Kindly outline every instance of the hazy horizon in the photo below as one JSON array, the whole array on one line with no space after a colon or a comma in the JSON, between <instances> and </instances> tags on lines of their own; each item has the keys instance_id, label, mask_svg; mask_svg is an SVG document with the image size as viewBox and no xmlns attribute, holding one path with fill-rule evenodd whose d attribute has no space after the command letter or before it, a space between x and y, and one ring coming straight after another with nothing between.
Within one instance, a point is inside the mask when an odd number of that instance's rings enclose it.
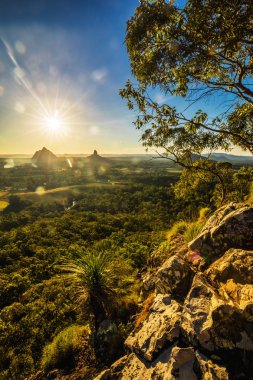
<instances>
[{"instance_id":1,"label":"hazy horizon","mask_svg":"<svg viewBox=\"0 0 253 380\"><path fill-rule=\"evenodd\" d=\"M95 148L88 152L56 152L46 147L47 149L51 151L57 156L88 156L92 154L93 154L94 150L98 150L97 151L99 155L110 156L152 156L156 156L157 152L153 151L136 152L130 152L126 153L122 152L118 152L110 153L102 151L98 151L99 150ZM14 152L10 153L1 153L0 151L0 157L2 158L11 156L14 157L22 157L31 158L34 154L37 151L42 149L43 147L40 148L35 150L34 152L30 153L18 153ZM212 152L212 154L222 154L230 156L245 157L249 157L253 159L251 155L246 152L242 151L242 153L234 151L229 152L219 151L214 151L216 152ZM209 153L205 153L202 155L206 155Z\"/></svg>"}]
</instances>

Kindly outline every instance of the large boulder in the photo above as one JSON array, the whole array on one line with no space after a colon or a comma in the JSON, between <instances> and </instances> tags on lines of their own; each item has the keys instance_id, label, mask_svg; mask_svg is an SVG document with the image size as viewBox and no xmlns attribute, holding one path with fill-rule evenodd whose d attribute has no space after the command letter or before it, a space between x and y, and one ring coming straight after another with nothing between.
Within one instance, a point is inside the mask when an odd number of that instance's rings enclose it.
<instances>
[{"instance_id":1,"label":"large boulder","mask_svg":"<svg viewBox=\"0 0 253 380\"><path fill-rule=\"evenodd\" d=\"M221 256L230 248L240 248L248 250L253 250L253 207L249 205L231 204L220 208L208 221L199 236L191 242L189 244L189 248L194 251L198 251L211 262L212 261Z\"/></svg>"},{"instance_id":2,"label":"large boulder","mask_svg":"<svg viewBox=\"0 0 253 380\"><path fill-rule=\"evenodd\" d=\"M231 249L223 255L224 256L213 263L206 272L208 277L216 287L220 294L227 303L232 301L243 314L247 328L248 324L253 322L253 251L248 251L236 249Z\"/></svg>"},{"instance_id":3,"label":"large boulder","mask_svg":"<svg viewBox=\"0 0 253 380\"><path fill-rule=\"evenodd\" d=\"M214 262L206 272L207 274L213 282L219 282L226 283L229 279L233 279L235 283L246 284L253 284L253 251L248 251L240 249L230 249L219 259Z\"/></svg>"},{"instance_id":4,"label":"large boulder","mask_svg":"<svg viewBox=\"0 0 253 380\"><path fill-rule=\"evenodd\" d=\"M147 317L141 324L127 339L125 343L128 348L138 354L145 359L151 362L157 355L163 349L165 345L171 344L179 337L180 329L181 312L182 308L179 304L168 295L158 294L155 299L150 309Z\"/></svg>"},{"instance_id":5,"label":"large boulder","mask_svg":"<svg viewBox=\"0 0 253 380\"><path fill-rule=\"evenodd\" d=\"M251 310L247 303L244 309L240 309L240 305L231 298L224 299L222 290L220 293L212 286L208 283L203 273L195 276L191 289L185 301L182 316L182 321L181 328L186 339L189 343L195 346L199 346L210 352L222 349L226 350L239 349L249 351L253 350L253 332L252 325L247 317Z\"/></svg>"},{"instance_id":6,"label":"large boulder","mask_svg":"<svg viewBox=\"0 0 253 380\"><path fill-rule=\"evenodd\" d=\"M194 273L189 263L185 258L180 255L174 255L163 264L161 268L157 271L155 281L155 287L157 292L165 294L171 294L175 299L180 300L184 299L189 290L190 286Z\"/></svg>"}]
</instances>

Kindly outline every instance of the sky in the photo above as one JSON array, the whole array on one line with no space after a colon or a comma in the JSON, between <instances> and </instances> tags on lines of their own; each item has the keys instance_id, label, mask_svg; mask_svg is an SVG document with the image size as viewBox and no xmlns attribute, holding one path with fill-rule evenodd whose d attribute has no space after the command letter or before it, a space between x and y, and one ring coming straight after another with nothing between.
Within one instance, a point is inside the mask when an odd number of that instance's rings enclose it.
<instances>
[{"instance_id":1,"label":"sky","mask_svg":"<svg viewBox=\"0 0 253 380\"><path fill-rule=\"evenodd\" d=\"M89 154L95 149L100 153L113 154L123 154L146 153L141 143L139 133L132 124L135 114L128 109L124 100L119 96L118 91L132 75L124 41L127 20L134 14L135 9L140 3L136 0L0 0L0 154L31 154L45 146L56 154ZM178 106L184 106L180 98L168 99L155 90L153 96L160 103L168 100ZM218 106L212 101L205 105L207 111L212 114Z\"/></svg>"},{"instance_id":2,"label":"sky","mask_svg":"<svg viewBox=\"0 0 253 380\"><path fill-rule=\"evenodd\" d=\"M0 154L23 153L30 154L44 146L56 153L89 153L95 149L103 153L140 153L145 151L139 141L139 136L132 123L134 117L118 94L118 90L123 87L127 79L131 76L130 67L124 42L126 22L133 14L138 2L137 0L86 0L28 0L1 0L0 7Z\"/></svg>"}]
</instances>

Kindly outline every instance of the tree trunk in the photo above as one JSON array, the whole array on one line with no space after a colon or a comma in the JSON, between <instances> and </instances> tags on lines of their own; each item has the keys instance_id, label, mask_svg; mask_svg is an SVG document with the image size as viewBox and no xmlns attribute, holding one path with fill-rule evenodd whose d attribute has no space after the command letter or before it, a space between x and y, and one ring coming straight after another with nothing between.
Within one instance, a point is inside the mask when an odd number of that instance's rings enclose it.
<instances>
[{"instance_id":1,"label":"tree trunk","mask_svg":"<svg viewBox=\"0 0 253 380\"><path fill-rule=\"evenodd\" d=\"M94 317L94 323L95 331L96 333L98 329L101 322L105 319L106 319L106 313L102 303L98 298L93 295L90 296L90 301L92 310Z\"/></svg>"}]
</instances>

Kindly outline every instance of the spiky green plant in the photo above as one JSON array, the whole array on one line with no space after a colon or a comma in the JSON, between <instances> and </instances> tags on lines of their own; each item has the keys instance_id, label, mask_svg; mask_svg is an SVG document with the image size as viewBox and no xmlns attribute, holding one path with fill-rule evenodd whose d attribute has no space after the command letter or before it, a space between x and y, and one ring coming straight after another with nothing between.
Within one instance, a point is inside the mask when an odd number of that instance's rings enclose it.
<instances>
[{"instance_id":1,"label":"spiky green plant","mask_svg":"<svg viewBox=\"0 0 253 380\"><path fill-rule=\"evenodd\" d=\"M89 304L94 317L94 322L95 330L97 329L101 321L107 317L110 313L110 309L115 302L126 295L129 288L133 282L133 271L128 263L115 256L110 255L108 252L88 252L81 258L74 263L69 263L61 266L61 269L66 273L65 275L66 279L72 283L76 291L77 299L82 305L85 301L85 305Z\"/></svg>"}]
</instances>

